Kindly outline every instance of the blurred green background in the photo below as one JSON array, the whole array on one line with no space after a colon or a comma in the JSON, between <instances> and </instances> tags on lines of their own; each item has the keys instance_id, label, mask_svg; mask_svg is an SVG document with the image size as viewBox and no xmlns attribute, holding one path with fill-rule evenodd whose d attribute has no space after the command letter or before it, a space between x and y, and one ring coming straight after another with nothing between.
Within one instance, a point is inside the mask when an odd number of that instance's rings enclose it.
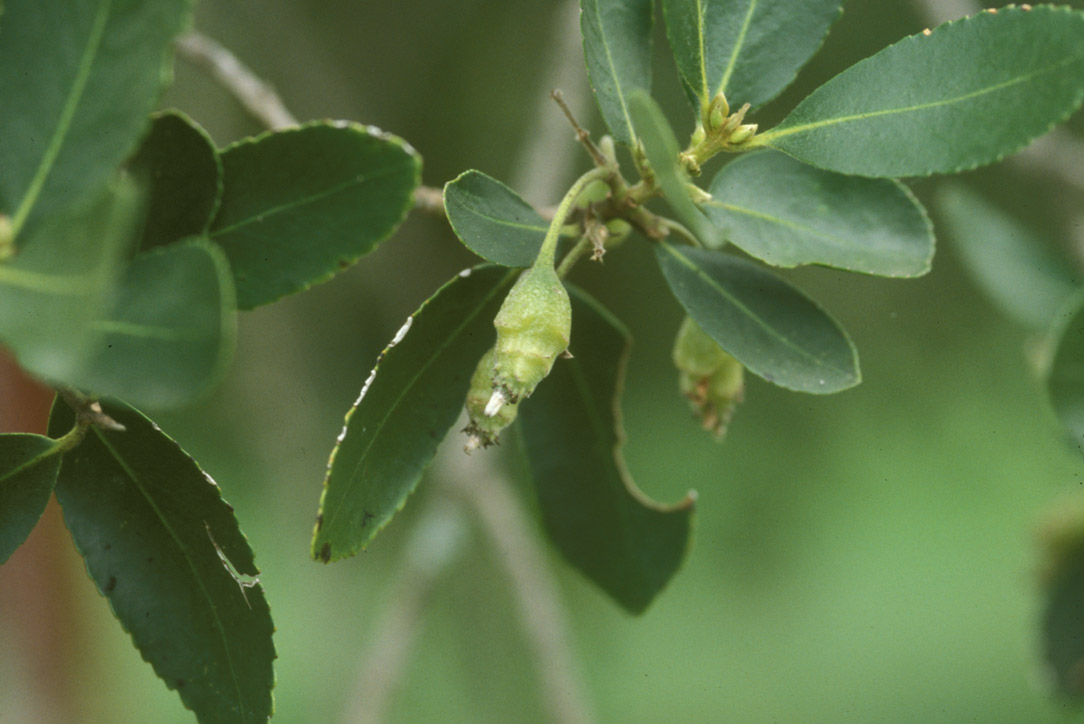
<instances>
[{"instance_id":1,"label":"blurred green background","mask_svg":"<svg viewBox=\"0 0 1084 724\"><path fill-rule=\"evenodd\" d=\"M1028 336L981 299L943 239L932 273L921 280L885 280L811 268L788 275L838 316L859 348L865 383L826 399L787 392L753 378L723 445L699 430L678 393L668 354L681 314L639 240L572 276L628 323L636 338L624 402L628 465L641 488L654 498L673 502L691 488L699 492L697 535L687 566L645 616L629 618L546 548L567 614L580 676L597 722L1034 723L1075 720L1075 709L1049 694L1039 658L1036 524L1057 497L1084 486L1083 455L1065 443L1027 364ZM414 309L442 282L473 261L441 221L414 215L393 240L333 282L242 317L238 354L227 382L205 404L156 418L222 485L254 547L278 631L276 722L345 722L369 648L396 596L396 583L413 528L435 504L434 469L404 512L363 556L327 567L310 561L308 547L328 451L379 350ZM545 171L518 167L540 115L559 113L545 103L556 62L574 4L533 0L205 0L198 8L197 27L226 45L276 87L298 118L347 118L373 124L408 139L425 157L424 182L435 187L472 167L509 182ZM422 613L410 626L417 638L387 712L388 722L538 723L547 721L548 702L499 557L466 512L466 546L424 599ZM62 618L52 623L67 655L45 681L26 664L25 621L0 613L0 722L38 722L41 697L66 697L78 723L191 722L193 718L141 660L72 554L60 559ZM858 59L929 25L926 3L851 0L822 51L787 93L754 118L766 128L806 93ZM1009 162L961 178L1069 249L1084 193L1041 171ZM222 145L262 130L198 70L180 60L164 105L182 107ZM691 131L691 119L659 32L656 92L681 136ZM548 153L575 161L565 183L589 163L567 132ZM597 137L602 129L592 98L573 92L568 101ZM528 507L531 491L515 477L514 445L496 452ZM911 184L928 201L942 180ZM1084 117L1078 112L1068 125L1084 144ZM66 536L53 522L34 536Z\"/></svg>"}]
</instances>

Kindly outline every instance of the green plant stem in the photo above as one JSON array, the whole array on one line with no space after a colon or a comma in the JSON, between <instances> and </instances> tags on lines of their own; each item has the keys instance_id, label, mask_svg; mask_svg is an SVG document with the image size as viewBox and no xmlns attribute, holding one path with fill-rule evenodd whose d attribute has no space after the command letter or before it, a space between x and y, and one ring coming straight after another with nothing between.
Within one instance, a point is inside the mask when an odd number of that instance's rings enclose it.
<instances>
[{"instance_id":1,"label":"green plant stem","mask_svg":"<svg viewBox=\"0 0 1084 724\"><path fill-rule=\"evenodd\" d=\"M566 220L569 215L578 196L591 182L608 177L613 171L608 168L593 168L575 181L560 203L556 211L545 236L534 266L546 265L554 266L557 244Z\"/></svg>"}]
</instances>

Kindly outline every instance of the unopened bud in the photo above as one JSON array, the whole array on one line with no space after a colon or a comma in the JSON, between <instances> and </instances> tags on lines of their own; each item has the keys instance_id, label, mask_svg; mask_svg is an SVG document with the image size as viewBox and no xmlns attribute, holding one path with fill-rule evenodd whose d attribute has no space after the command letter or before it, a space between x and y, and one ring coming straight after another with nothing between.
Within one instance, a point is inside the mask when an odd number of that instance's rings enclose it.
<instances>
[{"instance_id":1,"label":"unopened bud","mask_svg":"<svg viewBox=\"0 0 1084 724\"><path fill-rule=\"evenodd\" d=\"M694 148L702 144L706 138L706 132L703 125L698 125L691 136L690 142L690 146Z\"/></svg>"},{"instance_id":2,"label":"unopened bud","mask_svg":"<svg viewBox=\"0 0 1084 724\"><path fill-rule=\"evenodd\" d=\"M713 107L710 112L709 119L710 126L712 130L716 130L722 127L726 120L727 116L725 111L719 107Z\"/></svg>"},{"instance_id":3,"label":"unopened bud","mask_svg":"<svg viewBox=\"0 0 1084 724\"><path fill-rule=\"evenodd\" d=\"M754 136L758 128L757 124L740 125L729 137L727 142L731 145L739 145L746 142Z\"/></svg>"},{"instance_id":4,"label":"unopened bud","mask_svg":"<svg viewBox=\"0 0 1084 724\"><path fill-rule=\"evenodd\" d=\"M709 105L709 117L711 119L711 128L715 129L719 127L724 119L730 114L730 108L724 93L718 93L711 101ZM714 122L717 117L720 122Z\"/></svg>"},{"instance_id":5,"label":"unopened bud","mask_svg":"<svg viewBox=\"0 0 1084 724\"><path fill-rule=\"evenodd\" d=\"M686 317L679 330L673 352L673 360L679 371L679 386L682 393L690 402L705 429L710 431L721 440L738 403L742 402L744 391L744 371L742 365L727 353L690 318Z\"/></svg>"},{"instance_id":6,"label":"unopened bud","mask_svg":"<svg viewBox=\"0 0 1084 724\"><path fill-rule=\"evenodd\" d=\"M568 294L555 270L546 264L525 270L511 290L493 322L497 332L494 365L494 388L499 389L507 402L515 403L531 394L537 385L549 372L557 356L566 350L569 344L571 327L571 306Z\"/></svg>"},{"instance_id":7,"label":"unopened bud","mask_svg":"<svg viewBox=\"0 0 1084 724\"><path fill-rule=\"evenodd\" d=\"M610 163L616 165L617 163L616 147L613 137L608 134L601 137L598 144L599 149Z\"/></svg>"}]
</instances>

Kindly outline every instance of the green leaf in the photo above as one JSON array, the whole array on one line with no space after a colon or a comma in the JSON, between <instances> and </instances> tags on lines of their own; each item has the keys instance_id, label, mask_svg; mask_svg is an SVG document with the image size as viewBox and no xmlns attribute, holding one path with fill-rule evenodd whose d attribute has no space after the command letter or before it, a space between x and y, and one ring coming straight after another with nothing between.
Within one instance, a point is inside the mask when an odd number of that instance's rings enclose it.
<instances>
[{"instance_id":1,"label":"green leaf","mask_svg":"<svg viewBox=\"0 0 1084 724\"><path fill-rule=\"evenodd\" d=\"M149 116L169 78L172 38L190 22L190 0L87 0L75 3L18 0L10 4L4 16L5 31L0 37L0 97L7 100L0 107L0 214L10 215L16 233L31 230L106 183L122 162L132 154L146 130Z\"/></svg>"},{"instance_id":2,"label":"green leaf","mask_svg":"<svg viewBox=\"0 0 1084 724\"><path fill-rule=\"evenodd\" d=\"M581 0L581 30L588 73L602 116L616 141L632 146L636 135L629 107L629 96L634 90L650 91L651 81L653 0Z\"/></svg>"},{"instance_id":3,"label":"green leaf","mask_svg":"<svg viewBox=\"0 0 1084 724\"><path fill-rule=\"evenodd\" d=\"M420 182L420 158L410 146L398 138L372 128L345 122L318 122L245 140L223 150L224 188L221 207L211 229L211 238L225 249L236 281L238 307L249 310L329 279L372 250L398 227L411 207L414 190Z\"/></svg>"},{"instance_id":4,"label":"green leaf","mask_svg":"<svg viewBox=\"0 0 1084 724\"><path fill-rule=\"evenodd\" d=\"M511 188L479 171L470 170L447 183L444 189L444 204L450 225L463 244L476 254L493 263L511 267L529 267L534 261L550 224Z\"/></svg>"},{"instance_id":5,"label":"green leaf","mask_svg":"<svg viewBox=\"0 0 1084 724\"><path fill-rule=\"evenodd\" d=\"M774 266L791 267L806 264L820 264L870 274L895 277L917 277L929 271L934 251L933 229L923 208L907 188L895 180L854 177L816 169L779 153L762 152L745 155L725 166L716 176L709 189L714 199L701 205L705 212L732 244Z\"/></svg>"},{"instance_id":6,"label":"green leaf","mask_svg":"<svg viewBox=\"0 0 1084 724\"><path fill-rule=\"evenodd\" d=\"M1033 8L1007 7L937 27L928 37L922 33L909 37L856 64L813 92L777 127L757 136L753 143L770 145L810 164L845 173L872 176L919 176L960 171L993 162L1018 150L1068 116L1084 100L1084 13L1066 8L1040 5Z\"/></svg>"},{"instance_id":7,"label":"green leaf","mask_svg":"<svg viewBox=\"0 0 1084 724\"><path fill-rule=\"evenodd\" d=\"M841 0L805 0L796 3L791 0L663 0L663 7L668 36L682 79L705 107L718 93L724 93L733 108L747 102L755 107L772 99L793 81L798 71L819 48L831 25L840 16Z\"/></svg>"},{"instance_id":8,"label":"green leaf","mask_svg":"<svg viewBox=\"0 0 1084 724\"><path fill-rule=\"evenodd\" d=\"M149 206L143 232L142 249L166 244L186 237L205 234L218 208L222 189L222 167L218 152L208 134L196 123L178 110L155 114L151 129L130 166L135 173L147 179L149 186Z\"/></svg>"},{"instance_id":9,"label":"green leaf","mask_svg":"<svg viewBox=\"0 0 1084 724\"><path fill-rule=\"evenodd\" d=\"M1078 289L1076 293L1066 300L1054 320L1050 337L1055 346L1054 357L1047 374L1046 385L1048 397L1057 416L1073 442L1077 444L1084 443L1084 290Z\"/></svg>"},{"instance_id":10,"label":"green leaf","mask_svg":"<svg viewBox=\"0 0 1084 724\"><path fill-rule=\"evenodd\" d=\"M265 723L272 711L273 663L272 621L263 590L252 577L258 574L251 550L219 488L179 446L146 417L122 404L102 403L103 411L126 428L124 432L107 432L91 427L81 445L64 456L56 491L68 527L90 575L146 661L203 724ZM56 404L50 422L50 434L64 433L73 425L73 414L64 404Z\"/></svg>"},{"instance_id":11,"label":"green leaf","mask_svg":"<svg viewBox=\"0 0 1084 724\"><path fill-rule=\"evenodd\" d=\"M24 368L52 381L69 382L89 353L96 336L89 326L104 313L111 287L137 234L136 222L139 199L136 190L129 184L119 183L92 202L48 220L31 231L21 249L8 262L0 262L0 338L14 353Z\"/></svg>"},{"instance_id":12,"label":"green leaf","mask_svg":"<svg viewBox=\"0 0 1084 724\"><path fill-rule=\"evenodd\" d=\"M331 455L312 544L312 557L326 562L352 556L369 543L402 507L434 455L437 447L462 410L473 369L495 339L493 321L506 293L519 274L512 270L487 266L468 270L450 281L416 311L382 353L356 401L346 415L345 426Z\"/></svg>"},{"instance_id":13,"label":"green leaf","mask_svg":"<svg viewBox=\"0 0 1084 724\"><path fill-rule=\"evenodd\" d=\"M782 279L753 263L729 254L686 247L678 247L662 242L656 248L658 262L673 293L694 321L725 350L751 371L767 381L785 388L815 394L829 394L857 385L860 381L857 354L848 336L833 318L816 303Z\"/></svg>"},{"instance_id":14,"label":"green leaf","mask_svg":"<svg viewBox=\"0 0 1084 724\"><path fill-rule=\"evenodd\" d=\"M56 441L43 436L28 434L0 434L0 564L4 563L25 540L42 515L55 486L61 459Z\"/></svg>"},{"instance_id":15,"label":"green leaf","mask_svg":"<svg viewBox=\"0 0 1084 724\"><path fill-rule=\"evenodd\" d=\"M547 534L566 559L631 613L642 613L682 565L690 543L695 495L691 493L674 507L656 504L638 490L626 471L620 448L624 440L618 405L631 339L625 327L579 289L570 288L574 315L573 359L557 361L550 375L520 407L519 418L522 438Z\"/></svg>"},{"instance_id":16,"label":"green leaf","mask_svg":"<svg viewBox=\"0 0 1084 724\"><path fill-rule=\"evenodd\" d=\"M667 200L676 214L689 229L706 247L717 248L723 244L718 231L696 206L690 198L687 187L690 182L684 170L679 164L679 146L670 125L654 100L644 93L634 93L630 98L630 109L637 132L642 140L646 157Z\"/></svg>"},{"instance_id":17,"label":"green leaf","mask_svg":"<svg viewBox=\"0 0 1084 724\"><path fill-rule=\"evenodd\" d=\"M1050 247L1034 230L1012 218L979 195L958 184L941 190L937 198L938 205L957 252L974 281L986 295L1006 315L1035 330L1047 329L1068 298L1079 288L1080 279L1070 263L1055 256Z\"/></svg>"},{"instance_id":18,"label":"green leaf","mask_svg":"<svg viewBox=\"0 0 1084 724\"><path fill-rule=\"evenodd\" d=\"M229 266L222 250L200 236L138 254L130 263L116 293L110 313L91 325L101 336L87 365L73 378L76 385L98 395L121 397L130 403L158 409L175 407L193 402L220 380L233 353L236 330L234 291Z\"/></svg>"}]
</instances>

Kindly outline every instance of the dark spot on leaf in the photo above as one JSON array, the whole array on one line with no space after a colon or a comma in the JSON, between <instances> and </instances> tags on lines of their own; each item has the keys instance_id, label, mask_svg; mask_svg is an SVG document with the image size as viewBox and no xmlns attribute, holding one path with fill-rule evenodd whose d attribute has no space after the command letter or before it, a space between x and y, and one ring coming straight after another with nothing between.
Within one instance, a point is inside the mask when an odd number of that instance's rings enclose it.
<instances>
[{"instance_id":1,"label":"dark spot on leaf","mask_svg":"<svg viewBox=\"0 0 1084 724\"><path fill-rule=\"evenodd\" d=\"M316 527L317 531L321 530L323 522L323 517L321 512L317 517L316 522Z\"/></svg>"},{"instance_id":2,"label":"dark spot on leaf","mask_svg":"<svg viewBox=\"0 0 1084 724\"><path fill-rule=\"evenodd\" d=\"M365 527L368 523L372 519L376 516L375 515L366 510L363 509L363 516L361 522L361 527Z\"/></svg>"},{"instance_id":3,"label":"dark spot on leaf","mask_svg":"<svg viewBox=\"0 0 1084 724\"><path fill-rule=\"evenodd\" d=\"M181 688L185 686L186 682L183 678L178 678L175 682L177 688Z\"/></svg>"},{"instance_id":4,"label":"dark spot on leaf","mask_svg":"<svg viewBox=\"0 0 1084 724\"><path fill-rule=\"evenodd\" d=\"M320 551L319 555L321 560L326 563L329 562L331 555L331 547L329 542L325 542L323 546Z\"/></svg>"},{"instance_id":5,"label":"dark spot on leaf","mask_svg":"<svg viewBox=\"0 0 1084 724\"><path fill-rule=\"evenodd\" d=\"M338 261L339 268L345 270L352 264L347 260L343 259Z\"/></svg>"},{"instance_id":6,"label":"dark spot on leaf","mask_svg":"<svg viewBox=\"0 0 1084 724\"><path fill-rule=\"evenodd\" d=\"M115 576L110 576L104 588L104 592L108 594L114 590L116 586L117 580Z\"/></svg>"},{"instance_id":7,"label":"dark spot on leaf","mask_svg":"<svg viewBox=\"0 0 1084 724\"><path fill-rule=\"evenodd\" d=\"M152 556L148 556L146 560L148 564L149 563L153 563L154 559L154 557Z\"/></svg>"},{"instance_id":8,"label":"dark spot on leaf","mask_svg":"<svg viewBox=\"0 0 1084 724\"><path fill-rule=\"evenodd\" d=\"M111 550L111 544L107 543L103 546L103 548L106 552L107 551Z\"/></svg>"}]
</instances>

